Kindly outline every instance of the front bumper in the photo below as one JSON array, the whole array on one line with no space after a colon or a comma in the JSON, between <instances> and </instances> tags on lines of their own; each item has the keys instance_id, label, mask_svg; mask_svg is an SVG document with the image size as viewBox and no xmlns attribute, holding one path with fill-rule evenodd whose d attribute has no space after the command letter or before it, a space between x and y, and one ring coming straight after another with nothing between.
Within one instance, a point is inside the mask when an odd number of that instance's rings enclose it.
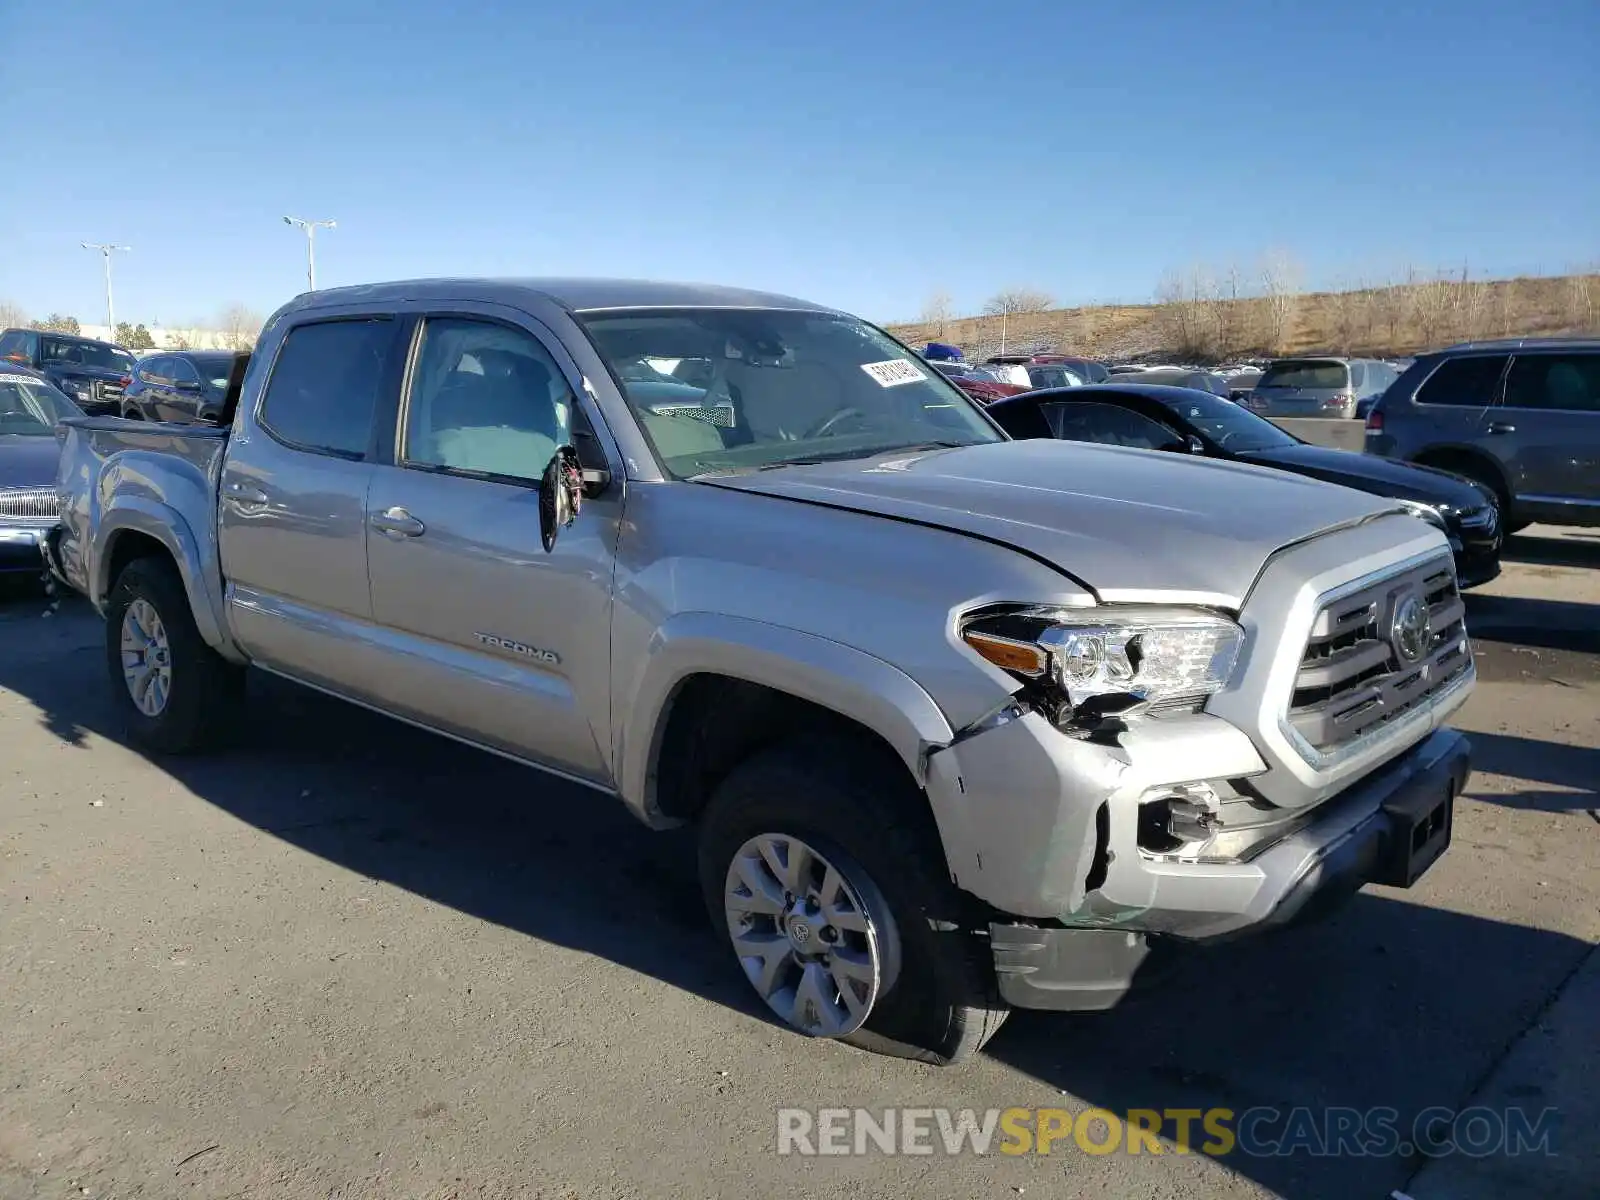
<instances>
[{"instance_id":1,"label":"front bumper","mask_svg":"<svg viewBox=\"0 0 1600 1200\"><path fill-rule=\"evenodd\" d=\"M1332 911L1367 883L1409 888L1443 853L1451 840L1454 802L1470 772L1468 739L1453 730L1439 730L1392 762L1317 808L1312 820L1241 866L1259 872L1259 884L1243 907L1227 903L1233 864L1211 867L1195 864L1196 873L1216 870L1218 883L1215 912L1125 914L1126 928L1103 929L996 921L990 928L1001 995L1015 1006L1064 1010L1092 1010L1111 1006L1172 947L1148 936L1162 923L1179 940L1212 941L1304 922Z\"/></svg>"},{"instance_id":2,"label":"front bumper","mask_svg":"<svg viewBox=\"0 0 1600 1200\"><path fill-rule=\"evenodd\" d=\"M0 518L0 575L41 574L46 570L46 562L43 551L43 545L48 533L48 528L28 525L10 525Z\"/></svg>"}]
</instances>

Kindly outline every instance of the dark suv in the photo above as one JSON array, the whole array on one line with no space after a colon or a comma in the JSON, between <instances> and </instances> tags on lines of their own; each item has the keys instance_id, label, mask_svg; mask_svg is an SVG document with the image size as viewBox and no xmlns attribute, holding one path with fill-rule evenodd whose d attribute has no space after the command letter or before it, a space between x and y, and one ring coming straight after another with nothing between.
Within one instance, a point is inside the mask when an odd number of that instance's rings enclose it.
<instances>
[{"instance_id":1,"label":"dark suv","mask_svg":"<svg viewBox=\"0 0 1600 1200\"><path fill-rule=\"evenodd\" d=\"M231 379L248 359L249 355L230 351L174 351L148 356L141 360L131 382L121 400L121 415L127 419L187 423L216 423L222 411Z\"/></svg>"},{"instance_id":2,"label":"dark suv","mask_svg":"<svg viewBox=\"0 0 1600 1200\"><path fill-rule=\"evenodd\" d=\"M1499 498L1505 528L1511 532L1533 522L1588 526L1600 525L1600 339L1518 339L1464 344L1419 357L1377 402L1367 417L1365 440L1367 452L1448 469L1489 486Z\"/></svg>"},{"instance_id":3,"label":"dark suv","mask_svg":"<svg viewBox=\"0 0 1600 1200\"><path fill-rule=\"evenodd\" d=\"M0 361L26 366L42 373L89 415L117 415L122 395L130 381L137 361L129 351L117 345L79 336L40 330L12 328L0 332Z\"/></svg>"}]
</instances>

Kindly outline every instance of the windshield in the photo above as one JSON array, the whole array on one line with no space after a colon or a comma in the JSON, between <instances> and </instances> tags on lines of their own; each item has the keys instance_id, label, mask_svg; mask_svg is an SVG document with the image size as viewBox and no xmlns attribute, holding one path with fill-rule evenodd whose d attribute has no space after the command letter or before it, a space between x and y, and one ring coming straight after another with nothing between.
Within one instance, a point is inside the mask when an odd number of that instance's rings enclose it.
<instances>
[{"instance_id":1,"label":"windshield","mask_svg":"<svg viewBox=\"0 0 1600 1200\"><path fill-rule=\"evenodd\" d=\"M121 371L126 374L131 374L135 366L135 360L132 354L112 346L94 342L46 338L41 341L41 361L46 364L75 365Z\"/></svg>"},{"instance_id":2,"label":"windshield","mask_svg":"<svg viewBox=\"0 0 1600 1200\"><path fill-rule=\"evenodd\" d=\"M1349 373L1346 364L1336 361L1304 361L1300 362L1283 362L1270 366L1255 385L1259 388L1280 387L1318 389L1342 389L1349 386Z\"/></svg>"},{"instance_id":3,"label":"windshield","mask_svg":"<svg viewBox=\"0 0 1600 1200\"><path fill-rule=\"evenodd\" d=\"M580 318L670 475L680 478L804 462L853 458L934 445L968 445L1004 440L965 396L909 351L866 323L841 315L780 310L693 308L580 313Z\"/></svg>"},{"instance_id":4,"label":"windshield","mask_svg":"<svg viewBox=\"0 0 1600 1200\"><path fill-rule=\"evenodd\" d=\"M1214 443L1231 451L1251 451L1283 448L1297 444L1296 440L1268 421L1249 412L1233 402L1201 393L1192 393L1178 398L1159 397L1160 402Z\"/></svg>"},{"instance_id":5,"label":"windshield","mask_svg":"<svg viewBox=\"0 0 1600 1200\"><path fill-rule=\"evenodd\" d=\"M48 384L30 377L11 374L0 374L0 434L17 434L35 436L49 436L61 420L85 415L64 394Z\"/></svg>"}]
</instances>

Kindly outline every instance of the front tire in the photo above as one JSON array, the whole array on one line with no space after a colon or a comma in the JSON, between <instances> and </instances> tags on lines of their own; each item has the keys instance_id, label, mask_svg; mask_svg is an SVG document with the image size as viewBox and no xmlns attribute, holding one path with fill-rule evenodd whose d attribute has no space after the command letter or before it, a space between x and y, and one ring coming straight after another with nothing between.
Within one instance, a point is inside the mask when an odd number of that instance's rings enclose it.
<instances>
[{"instance_id":1,"label":"front tire","mask_svg":"<svg viewBox=\"0 0 1600 1200\"><path fill-rule=\"evenodd\" d=\"M112 589L106 607L106 655L113 692L131 742L160 753L181 754L212 744L230 724L243 689L243 669L227 662L204 642L195 624L186 591L174 565L164 559L149 557L134 560L123 569Z\"/></svg>"},{"instance_id":2,"label":"front tire","mask_svg":"<svg viewBox=\"0 0 1600 1200\"><path fill-rule=\"evenodd\" d=\"M896 762L845 741L795 743L761 753L735 768L716 790L701 820L699 863L702 888L714 926L734 951L752 984L775 1015L800 1032L843 1040L863 1048L948 1066L975 1055L999 1027L1009 1010L999 996L986 929L973 901L953 885L924 798Z\"/></svg>"}]
</instances>

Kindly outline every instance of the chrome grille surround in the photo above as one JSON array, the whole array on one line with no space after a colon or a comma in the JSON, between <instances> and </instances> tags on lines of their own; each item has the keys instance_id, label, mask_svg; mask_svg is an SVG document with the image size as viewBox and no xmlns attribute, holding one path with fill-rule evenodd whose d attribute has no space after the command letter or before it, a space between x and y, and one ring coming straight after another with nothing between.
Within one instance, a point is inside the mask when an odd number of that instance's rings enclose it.
<instances>
[{"instance_id":1,"label":"chrome grille surround","mask_svg":"<svg viewBox=\"0 0 1600 1200\"><path fill-rule=\"evenodd\" d=\"M1451 557L1441 555L1354 581L1321 598L1280 724L1282 732L1307 764L1321 769L1386 738L1391 728L1408 713L1427 710L1472 680L1472 657L1464 622L1465 607L1458 591ZM1420 609L1427 621L1419 629L1415 619Z\"/></svg>"}]
</instances>

